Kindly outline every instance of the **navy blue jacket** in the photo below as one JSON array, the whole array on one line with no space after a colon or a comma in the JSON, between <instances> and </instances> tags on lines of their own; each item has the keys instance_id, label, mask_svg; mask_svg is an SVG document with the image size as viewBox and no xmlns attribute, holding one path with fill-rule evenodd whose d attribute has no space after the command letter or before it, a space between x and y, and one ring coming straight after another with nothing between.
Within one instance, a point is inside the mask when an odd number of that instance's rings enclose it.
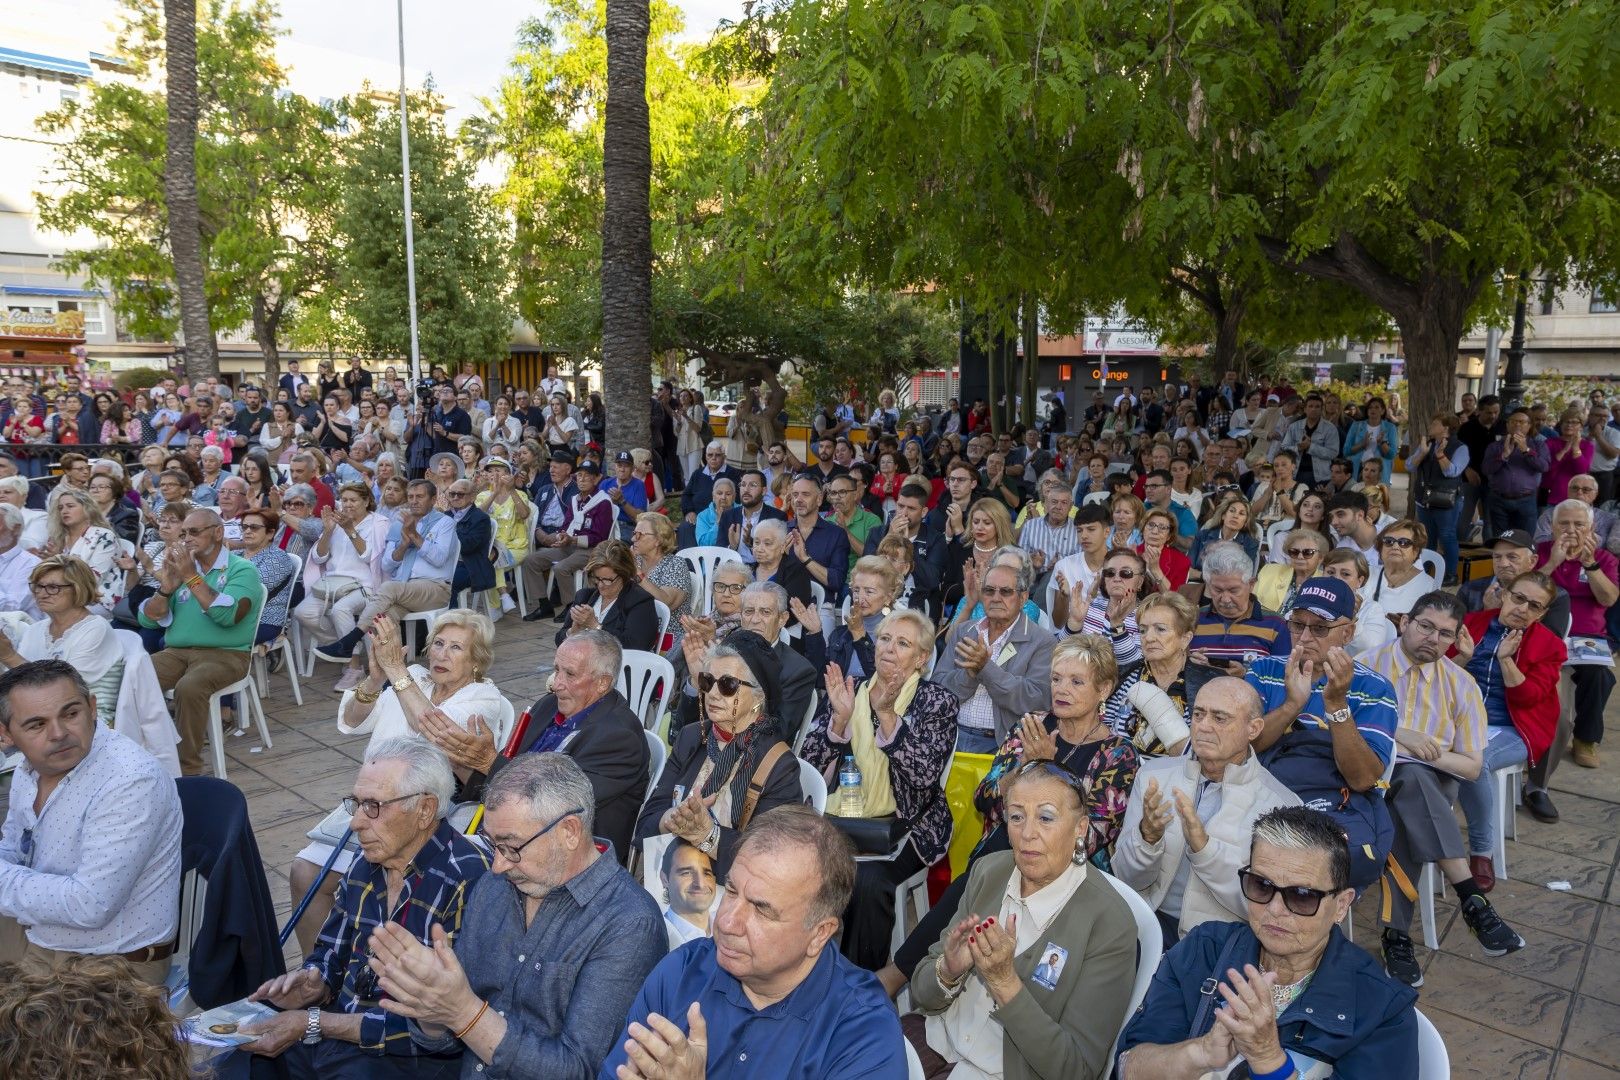
<instances>
[{"instance_id":1,"label":"navy blue jacket","mask_svg":"<svg viewBox=\"0 0 1620 1080\"><path fill-rule=\"evenodd\" d=\"M946 577L947 540L939 529L931 527L925 519L921 533L912 539L914 555L912 576L915 592L936 601ZM886 522L868 532L863 555L875 555L879 544L887 535L888 526Z\"/></svg>"},{"instance_id":2,"label":"navy blue jacket","mask_svg":"<svg viewBox=\"0 0 1620 1080\"><path fill-rule=\"evenodd\" d=\"M1334 1065L1334 1076L1394 1080L1416 1080L1418 1074L1416 992L1388 977L1369 953L1352 943L1335 926L1313 979L1277 1020L1283 1050ZM1122 1034L1115 1055L1139 1044L1170 1045L1205 1034L1215 1022L1213 1007L1197 1030L1192 1025L1201 1008L1201 988L1207 978L1224 978L1224 970L1259 963L1259 941L1246 923L1205 922L1195 928L1163 957L1144 1000ZM1221 958L1230 939L1233 949ZM1215 1004L1223 1002L1216 990Z\"/></svg>"},{"instance_id":3,"label":"navy blue jacket","mask_svg":"<svg viewBox=\"0 0 1620 1080\"><path fill-rule=\"evenodd\" d=\"M490 553L494 536L493 520L486 512L475 506L470 506L458 522L456 528L460 549L460 560L454 573L453 588L457 590L468 588L479 590L493 588L496 578Z\"/></svg>"},{"instance_id":4,"label":"navy blue jacket","mask_svg":"<svg viewBox=\"0 0 1620 1080\"><path fill-rule=\"evenodd\" d=\"M207 883L201 927L193 943L188 969L191 996L201 1007L210 1008L237 1001L287 970L278 940L274 908L243 795L233 784L211 777L180 777L176 782L182 806L182 872L197 870Z\"/></svg>"}]
</instances>

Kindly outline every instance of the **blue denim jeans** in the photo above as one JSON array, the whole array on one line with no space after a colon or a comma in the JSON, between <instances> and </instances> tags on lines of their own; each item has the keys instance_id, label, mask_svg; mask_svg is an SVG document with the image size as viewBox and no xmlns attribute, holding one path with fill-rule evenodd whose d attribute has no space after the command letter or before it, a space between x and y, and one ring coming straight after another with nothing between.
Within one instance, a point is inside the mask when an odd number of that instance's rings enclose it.
<instances>
[{"instance_id":1,"label":"blue denim jeans","mask_svg":"<svg viewBox=\"0 0 1620 1080\"><path fill-rule=\"evenodd\" d=\"M1511 765L1528 763L1528 747L1513 727L1491 726L1483 756L1484 764L1478 779L1464 782L1459 787L1458 802L1464 811L1468 825L1468 849L1471 855L1491 855L1495 849L1500 822L1496 799L1495 771Z\"/></svg>"},{"instance_id":2,"label":"blue denim jeans","mask_svg":"<svg viewBox=\"0 0 1620 1080\"><path fill-rule=\"evenodd\" d=\"M1457 526L1459 507L1455 506L1445 509L1433 509L1419 506L1417 510L1417 519L1427 532L1429 549L1437 551L1444 559L1446 568L1445 575L1447 580L1455 579L1457 573L1458 553Z\"/></svg>"},{"instance_id":3,"label":"blue denim jeans","mask_svg":"<svg viewBox=\"0 0 1620 1080\"><path fill-rule=\"evenodd\" d=\"M998 748L998 744L993 733L984 734L975 729L959 726L957 737L957 750L965 753L994 754Z\"/></svg>"},{"instance_id":4,"label":"blue denim jeans","mask_svg":"<svg viewBox=\"0 0 1620 1080\"><path fill-rule=\"evenodd\" d=\"M1535 495L1530 495L1515 499L1508 499L1492 492L1488 501L1490 512L1490 535L1497 536L1509 529L1519 529L1534 534L1538 515Z\"/></svg>"}]
</instances>

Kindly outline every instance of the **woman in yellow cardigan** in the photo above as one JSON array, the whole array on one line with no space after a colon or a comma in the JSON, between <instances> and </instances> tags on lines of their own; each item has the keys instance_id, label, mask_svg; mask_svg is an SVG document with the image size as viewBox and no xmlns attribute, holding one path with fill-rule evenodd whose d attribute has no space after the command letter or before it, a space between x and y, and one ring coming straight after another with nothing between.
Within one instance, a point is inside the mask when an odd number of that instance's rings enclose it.
<instances>
[{"instance_id":1,"label":"woman in yellow cardigan","mask_svg":"<svg viewBox=\"0 0 1620 1080\"><path fill-rule=\"evenodd\" d=\"M1294 595L1300 585L1316 574L1331 545L1325 536L1310 528L1296 528L1285 534L1282 546L1288 561L1279 563L1269 563L1262 567L1254 589L1255 599L1268 611L1282 613L1292 606Z\"/></svg>"}]
</instances>

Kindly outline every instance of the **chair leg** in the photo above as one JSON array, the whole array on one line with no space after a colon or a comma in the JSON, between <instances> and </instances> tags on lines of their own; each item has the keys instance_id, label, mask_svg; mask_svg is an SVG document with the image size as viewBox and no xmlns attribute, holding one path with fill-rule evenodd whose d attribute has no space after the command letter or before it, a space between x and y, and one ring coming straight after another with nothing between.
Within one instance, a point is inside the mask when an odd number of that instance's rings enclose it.
<instances>
[{"instance_id":1,"label":"chair leg","mask_svg":"<svg viewBox=\"0 0 1620 1080\"><path fill-rule=\"evenodd\" d=\"M1435 896L1439 876L1437 864L1426 863L1421 874L1418 887L1420 912L1424 945L1431 951L1437 951L1439 947L1438 937L1436 931Z\"/></svg>"},{"instance_id":2,"label":"chair leg","mask_svg":"<svg viewBox=\"0 0 1620 1080\"><path fill-rule=\"evenodd\" d=\"M209 736L216 777L222 780L227 778L226 759L223 740L222 695L216 694L209 698Z\"/></svg>"},{"instance_id":3,"label":"chair leg","mask_svg":"<svg viewBox=\"0 0 1620 1080\"><path fill-rule=\"evenodd\" d=\"M256 689L250 685L248 689L248 695L249 701L244 703L245 707L250 707L256 721L261 741L262 747L267 750L272 748L273 744L268 728L266 713L261 699ZM247 716L239 717L239 730L246 730L247 724Z\"/></svg>"},{"instance_id":4,"label":"chair leg","mask_svg":"<svg viewBox=\"0 0 1620 1080\"><path fill-rule=\"evenodd\" d=\"M1498 879L1507 879L1505 844L1508 832L1513 828L1516 815L1513 801L1509 798L1510 786L1514 783L1515 775L1505 770L1498 770L1495 775L1494 779L1498 812L1497 832L1492 856L1494 876Z\"/></svg>"},{"instance_id":5,"label":"chair leg","mask_svg":"<svg viewBox=\"0 0 1620 1080\"><path fill-rule=\"evenodd\" d=\"M284 661L287 667L287 672L295 702L298 706L302 706L302 697L299 676L297 669L297 653L289 643L283 643L282 649Z\"/></svg>"}]
</instances>

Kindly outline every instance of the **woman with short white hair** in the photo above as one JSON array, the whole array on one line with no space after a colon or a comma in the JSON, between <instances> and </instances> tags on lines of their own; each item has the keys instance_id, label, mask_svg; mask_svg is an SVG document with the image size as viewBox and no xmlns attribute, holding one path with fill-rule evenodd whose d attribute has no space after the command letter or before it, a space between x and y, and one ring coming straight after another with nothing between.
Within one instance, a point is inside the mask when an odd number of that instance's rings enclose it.
<instances>
[{"instance_id":1,"label":"woman with short white hair","mask_svg":"<svg viewBox=\"0 0 1620 1080\"><path fill-rule=\"evenodd\" d=\"M0 478L0 502L16 507L21 516L22 530L18 539L18 546L26 550L31 550L44 547L48 540L48 524L46 511L27 508L26 502L30 492L30 481L19 474Z\"/></svg>"}]
</instances>

